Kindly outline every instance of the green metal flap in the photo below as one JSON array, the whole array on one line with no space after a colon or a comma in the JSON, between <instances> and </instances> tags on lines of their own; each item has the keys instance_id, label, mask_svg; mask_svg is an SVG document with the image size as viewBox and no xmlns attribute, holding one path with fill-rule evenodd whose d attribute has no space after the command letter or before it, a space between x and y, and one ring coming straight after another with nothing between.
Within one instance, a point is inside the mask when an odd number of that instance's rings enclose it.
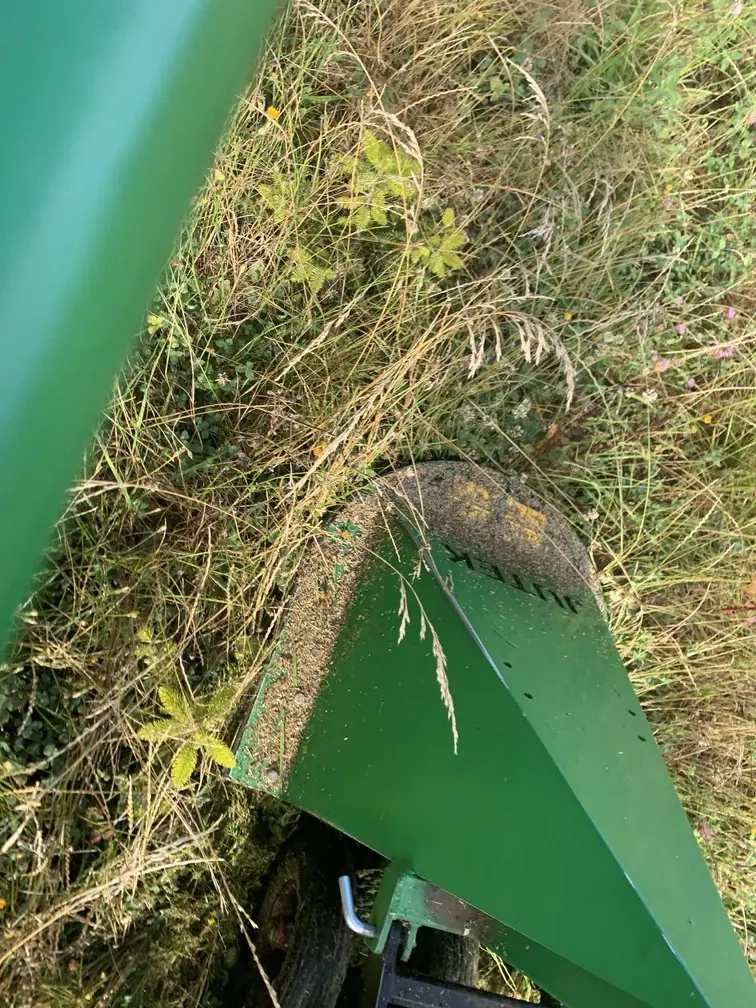
<instances>
[{"instance_id":1,"label":"green metal flap","mask_svg":"<svg viewBox=\"0 0 756 1008\"><path fill-rule=\"evenodd\" d=\"M0 14L0 89L3 93L0 208L3 224L0 239L0 536L0 620L2 637L34 570L130 340L136 331L195 188L199 185L232 103L248 77L273 8L272 0L45 0L35 3L5 3Z\"/></svg>"},{"instance_id":2,"label":"green metal flap","mask_svg":"<svg viewBox=\"0 0 756 1008\"><path fill-rule=\"evenodd\" d=\"M432 552L418 578L413 578L419 545L398 523L382 541L357 590L311 718L282 789L283 795L503 924L492 940L502 955L570 1008L745 1008L756 1005L756 988L611 639L591 586L567 575L552 551L570 546L563 538L548 542L550 516L542 537L528 530L528 504L520 527L533 549L486 547L486 539L506 538L506 515L518 501L505 491L501 506L493 504L478 531L438 520L426 510L427 527L415 538L429 542ZM437 680L438 652L426 627L434 627L443 649L459 735L457 755ZM404 578L411 622L400 644L399 571ZM550 554L554 578L547 578Z\"/></svg>"}]
</instances>

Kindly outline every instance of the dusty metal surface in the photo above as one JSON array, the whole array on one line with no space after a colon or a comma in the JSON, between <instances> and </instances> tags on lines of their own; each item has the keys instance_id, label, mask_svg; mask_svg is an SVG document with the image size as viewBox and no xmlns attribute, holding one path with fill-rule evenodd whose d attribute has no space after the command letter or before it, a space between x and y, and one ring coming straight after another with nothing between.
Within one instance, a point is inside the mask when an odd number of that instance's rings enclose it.
<instances>
[{"instance_id":1,"label":"dusty metal surface","mask_svg":"<svg viewBox=\"0 0 756 1008\"><path fill-rule=\"evenodd\" d=\"M299 569L296 588L274 653L266 669L245 729L236 750L237 765L231 773L232 779L279 794L298 747L301 735L311 715L323 681L329 670L332 651L339 634L355 588L379 528L386 528L387 512L393 510L392 504L375 494L354 499L327 524L308 549Z\"/></svg>"},{"instance_id":2,"label":"dusty metal surface","mask_svg":"<svg viewBox=\"0 0 756 1008\"><path fill-rule=\"evenodd\" d=\"M401 469L386 482L394 490L399 508L414 527L432 531L434 536L497 568L503 576L525 576L547 588L579 593L586 588L599 595L586 550L565 518L538 497L518 475L506 476L473 464L442 461Z\"/></svg>"},{"instance_id":3,"label":"dusty metal surface","mask_svg":"<svg viewBox=\"0 0 756 1008\"><path fill-rule=\"evenodd\" d=\"M475 935L482 936L485 930L488 918L457 897L434 885L425 883L425 902L428 914L432 918L435 927L441 926L445 930L463 935Z\"/></svg>"}]
</instances>

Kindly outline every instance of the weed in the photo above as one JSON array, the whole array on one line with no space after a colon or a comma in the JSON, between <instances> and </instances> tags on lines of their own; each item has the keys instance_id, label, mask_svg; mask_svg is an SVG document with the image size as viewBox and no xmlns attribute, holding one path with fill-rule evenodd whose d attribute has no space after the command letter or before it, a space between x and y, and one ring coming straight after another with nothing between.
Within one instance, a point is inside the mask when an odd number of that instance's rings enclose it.
<instances>
[{"instance_id":1,"label":"weed","mask_svg":"<svg viewBox=\"0 0 756 1008\"><path fill-rule=\"evenodd\" d=\"M143 726L138 732L139 738L151 742L178 741L179 747L171 763L171 780L179 789L187 784L195 769L200 750L204 751L211 760L222 767L231 768L235 767L235 759L232 751L222 740L212 733L212 728L227 717L236 696L236 687L232 685L220 688L204 702L191 702L176 691L164 686L158 688L161 705L169 717L156 719Z\"/></svg>"},{"instance_id":2,"label":"weed","mask_svg":"<svg viewBox=\"0 0 756 1008\"><path fill-rule=\"evenodd\" d=\"M443 212L442 216L441 227L424 241L415 243L410 252L410 260L411 264L426 263L431 272L440 278L444 277L447 271L462 268L463 262L457 251L467 240L466 233L454 225L454 210L448 206Z\"/></svg>"},{"instance_id":3,"label":"weed","mask_svg":"<svg viewBox=\"0 0 756 1008\"><path fill-rule=\"evenodd\" d=\"M415 177L419 168L400 148L393 149L385 142L378 139L372 131L366 129L363 140L364 160L353 156L345 156L340 163L341 170L348 176L350 195L339 199L338 204L350 212L338 220L345 225L353 225L357 231L362 231L372 225L387 226L389 212L402 217L404 202L412 197L417 188ZM397 201L394 206L390 206L392 198Z\"/></svg>"}]
</instances>

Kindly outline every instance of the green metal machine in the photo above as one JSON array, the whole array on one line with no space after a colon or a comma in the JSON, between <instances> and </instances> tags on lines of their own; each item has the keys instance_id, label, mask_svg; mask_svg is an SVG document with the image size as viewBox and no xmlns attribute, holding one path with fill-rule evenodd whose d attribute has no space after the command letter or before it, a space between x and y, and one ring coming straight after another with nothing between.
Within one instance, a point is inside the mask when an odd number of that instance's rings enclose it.
<instances>
[{"instance_id":1,"label":"green metal machine","mask_svg":"<svg viewBox=\"0 0 756 1008\"><path fill-rule=\"evenodd\" d=\"M376 953L396 946L397 921L403 921L402 954L409 954L419 926L476 936L569 1008L755 1008L756 988L612 641L584 551L563 521L516 482L477 468L438 462L396 474L334 519L303 565L295 600L240 742L234 780L275 793L391 860L368 925L356 925L347 883L341 883L348 915ZM4 105L0 257L0 552L3 568L0 613L7 633L115 374L236 94L243 85L273 8L262 0L74 0L8 5L0 16ZM434 990L395 972L390 984L378 983L379 1004L483 1004L464 989Z\"/></svg>"},{"instance_id":2,"label":"green metal machine","mask_svg":"<svg viewBox=\"0 0 756 1008\"><path fill-rule=\"evenodd\" d=\"M299 591L237 751L236 781L267 789L332 824L392 861L377 902L369 945L381 952L394 918L449 928L447 901L435 916L427 897L430 886L463 902L453 918L569 1008L670 1008L756 1005L756 989L626 673L614 649L585 552L565 521L530 494L524 484L468 464L438 462L402 471L333 520L303 565Z\"/></svg>"}]
</instances>

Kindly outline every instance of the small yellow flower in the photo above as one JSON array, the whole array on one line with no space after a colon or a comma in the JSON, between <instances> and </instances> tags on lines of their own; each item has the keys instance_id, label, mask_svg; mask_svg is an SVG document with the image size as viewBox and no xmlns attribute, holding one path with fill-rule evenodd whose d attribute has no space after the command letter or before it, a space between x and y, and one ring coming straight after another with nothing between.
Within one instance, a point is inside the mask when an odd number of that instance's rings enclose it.
<instances>
[{"instance_id":1,"label":"small yellow flower","mask_svg":"<svg viewBox=\"0 0 756 1008\"><path fill-rule=\"evenodd\" d=\"M711 424L713 419L711 414L705 414L702 419L704 424Z\"/></svg>"},{"instance_id":2,"label":"small yellow flower","mask_svg":"<svg viewBox=\"0 0 756 1008\"><path fill-rule=\"evenodd\" d=\"M216 921L214 917L212 916L211 916L207 918L206 922L207 926L211 928L215 926Z\"/></svg>"},{"instance_id":3,"label":"small yellow flower","mask_svg":"<svg viewBox=\"0 0 756 1008\"><path fill-rule=\"evenodd\" d=\"M341 530L341 538L349 542L350 542L352 537L351 536L350 532L347 530Z\"/></svg>"},{"instance_id":4,"label":"small yellow flower","mask_svg":"<svg viewBox=\"0 0 756 1008\"><path fill-rule=\"evenodd\" d=\"M568 311L564 313L564 319L567 321L571 321L573 317L573 313Z\"/></svg>"},{"instance_id":5,"label":"small yellow flower","mask_svg":"<svg viewBox=\"0 0 756 1008\"><path fill-rule=\"evenodd\" d=\"M664 191L665 195L666 195L670 194L673 190L674 188L673 184L669 183L665 186Z\"/></svg>"},{"instance_id":6,"label":"small yellow flower","mask_svg":"<svg viewBox=\"0 0 756 1008\"><path fill-rule=\"evenodd\" d=\"M0 898L0 911L4 910L6 908L7 904L6 900L4 898Z\"/></svg>"},{"instance_id":7,"label":"small yellow flower","mask_svg":"<svg viewBox=\"0 0 756 1008\"><path fill-rule=\"evenodd\" d=\"M275 106L271 105L266 110L266 116L270 119L274 121L278 120L282 112Z\"/></svg>"},{"instance_id":8,"label":"small yellow flower","mask_svg":"<svg viewBox=\"0 0 756 1008\"><path fill-rule=\"evenodd\" d=\"M312 448L312 453L315 458L319 458L323 453L327 445L325 441L321 441Z\"/></svg>"},{"instance_id":9,"label":"small yellow flower","mask_svg":"<svg viewBox=\"0 0 756 1008\"><path fill-rule=\"evenodd\" d=\"M214 181L219 182L224 181L226 176L225 176L224 172L217 168L214 171Z\"/></svg>"}]
</instances>

